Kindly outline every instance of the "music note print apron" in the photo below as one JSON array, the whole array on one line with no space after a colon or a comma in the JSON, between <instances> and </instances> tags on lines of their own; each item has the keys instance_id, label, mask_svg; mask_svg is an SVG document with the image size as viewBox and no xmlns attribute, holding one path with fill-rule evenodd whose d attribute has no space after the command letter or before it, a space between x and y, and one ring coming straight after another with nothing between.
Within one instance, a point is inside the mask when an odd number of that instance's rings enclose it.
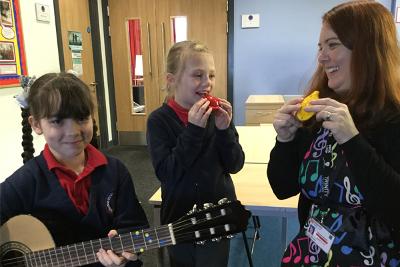
<instances>
[{"instance_id":1,"label":"music note print apron","mask_svg":"<svg viewBox=\"0 0 400 267\"><path fill-rule=\"evenodd\" d=\"M308 218L303 228L287 247L282 259L281 266L331 266L338 267L353 266L400 266L400 251L399 244L395 244L391 238L390 230L381 222L367 214L363 206L364 197L355 184L355 180L347 165L345 156L329 130L321 128L304 156L299 172L299 182L302 194L313 201Z\"/></svg>"}]
</instances>

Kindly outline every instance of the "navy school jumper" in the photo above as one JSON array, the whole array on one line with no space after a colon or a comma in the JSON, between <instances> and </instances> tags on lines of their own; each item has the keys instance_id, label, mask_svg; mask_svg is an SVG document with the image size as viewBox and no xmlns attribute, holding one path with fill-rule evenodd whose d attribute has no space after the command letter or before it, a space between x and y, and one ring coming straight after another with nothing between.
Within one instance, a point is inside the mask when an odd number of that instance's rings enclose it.
<instances>
[{"instance_id":1,"label":"navy school jumper","mask_svg":"<svg viewBox=\"0 0 400 267\"><path fill-rule=\"evenodd\" d=\"M178 117L172 108L164 104L149 116L147 127L147 141L156 175L161 183L162 195L161 218L162 224L173 222L188 212L196 204L199 208L205 203L216 203L220 198L236 199L234 186L230 174L236 173L243 168L245 155L239 142L239 136L232 122L226 130L220 130L216 128L213 114L212 113L205 128L200 127L190 123L186 127Z\"/></svg>"},{"instance_id":2,"label":"navy school jumper","mask_svg":"<svg viewBox=\"0 0 400 267\"><path fill-rule=\"evenodd\" d=\"M29 214L41 220L49 230L52 235L57 246L65 245L105 237L111 229L116 229L120 234L129 231L148 227L148 222L145 214L136 196L131 176L126 168L118 159L106 156L108 164L97 167L91 174L92 181L90 186L89 209L86 215L80 213L76 208L59 182L55 174L48 169L43 153L29 161L4 181L0 186L0 223L2 224L12 217L21 214ZM131 262L126 266L141 266L141 261ZM102 266L99 262L97 265Z\"/></svg>"}]
</instances>

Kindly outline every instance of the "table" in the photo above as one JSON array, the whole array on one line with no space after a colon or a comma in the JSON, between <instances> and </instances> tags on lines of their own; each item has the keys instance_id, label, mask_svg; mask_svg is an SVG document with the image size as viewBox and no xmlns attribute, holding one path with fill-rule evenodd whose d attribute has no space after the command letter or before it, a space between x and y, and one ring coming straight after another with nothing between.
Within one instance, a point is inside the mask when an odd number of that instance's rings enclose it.
<instances>
[{"instance_id":1,"label":"table","mask_svg":"<svg viewBox=\"0 0 400 267\"><path fill-rule=\"evenodd\" d=\"M267 164L263 164L245 163L243 169L238 173L231 175L235 186L237 197L246 208L251 211L253 216L277 216L282 217L282 233L281 237L282 247L282 251L286 248L287 230L287 223L288 217L297 217L297 211L298 195L285 200L279 200L274 194L269 184L266 173ZM148 202L154 206L154 217L156 226L160 224L159 210L161 206L161 189L158 189L149 200Z\"/></svg>"},{"instance_id":2,"label":"table","mask_svg":"<svg viewBox=\"0 0 400 267\"><path fill-rule=\"evenodd\" d=\"M239 141L245 154L245 163L253 163L258 164L260 163L265 164L269 162L269 157L270 152L275 144L276 133L274 128L273 128L272 124L263 124L260 126L236 126L239 136Z\"/></svg>"}]
</instances>

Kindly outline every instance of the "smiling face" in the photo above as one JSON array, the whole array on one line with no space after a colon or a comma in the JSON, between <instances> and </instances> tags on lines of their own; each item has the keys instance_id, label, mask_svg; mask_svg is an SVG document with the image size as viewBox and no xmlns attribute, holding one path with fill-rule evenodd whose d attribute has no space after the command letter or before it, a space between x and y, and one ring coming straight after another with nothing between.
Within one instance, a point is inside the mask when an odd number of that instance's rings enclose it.
<instances>
[{"instance_id":1,"label":"smiling face","mask_svg":"<svg viewBox=\"0 0 400 267\"><path fill-rule=\"evenodd\" d=\"M343 95L351 89L351 59L352 51L343 45L336 34L326 22L322 26L320 34L319 42L318 47L319 45L318 61L324 69L328 79L328 86L339 95Z\"/></svg>"},{"instance_id":2,"label":"smiling face","mask_svg":"<svg viewBox=\"0 0 400 267\"><path fill-rule=\"evenodd\" d=\"M214 60L211 54L203 52L192 52L186 57L183 70L174 75L169 73L167 77L169 83L175 90L174 94L176 102L181 106L189 110L197 101L201 99L204 94L209 94L213 89L215 82L215 67Z\"/></svg>"},{"instance_id":3,"label":"smiling face","mask_svg":"<svg viewBox=\"0 0 400 267\"><path fill-rule=\"evenodd\" d=\"M29 122L33 130L38 134L43 134L44 138L56 160L65 166L74 168L70 163L76 164L78 162L84 164L85 154L84 150L91 141L93 134L93 124L92 115L94 111L94 106L90 92L86 84L74 75L66 73L48 73L38 78L31 86L29 90L28 100L30 117Z\"/></svg>"},{"instance_id":4,"label":"smiling face","mask_svg":"<svg viewBox=\"0 0 400 267\"><path fill-rule=\"evenodd\" d=\"M55 158L60 162L66 162L78 156L82 156L85 148L90 142L93 136L93 124L91 116L80 119L64 118L66 119L57 119L56 117L50 118L44 118L37 121L31 116L29 119L33 130L38 134L43 134L46 142Z\"/></svg>"}]
</instances>

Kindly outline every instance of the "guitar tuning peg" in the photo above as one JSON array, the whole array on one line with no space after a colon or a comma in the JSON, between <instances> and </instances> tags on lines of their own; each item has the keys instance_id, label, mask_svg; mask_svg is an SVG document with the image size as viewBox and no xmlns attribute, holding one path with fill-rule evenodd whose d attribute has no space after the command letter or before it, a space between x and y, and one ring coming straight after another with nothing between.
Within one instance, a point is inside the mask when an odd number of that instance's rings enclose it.
<instances>
[{"instance_id":1,"label":"guitar tuning peg","mask_svg":"<svg viewBox=\"0 0 400 267\"><path fill-rule=\"evenodd\" d=\"M198 205L194 204L192 210L189 210L187 213L187 215L190 215L198 211L197 206Z\"/></svg>"},{"instance_id":2,"label":"guitar tuning peg","mask_svg":"<svg viewBox=\"0 0 400 267\"><path fill-rule=\"evenodd\" d=\"M234 238L234 235L227 235L226 238L230 239Z\"/></svg>"},{"instance_id":3,"label":"guitar tuning peg","mask_svg":"<svg viewBox=\"0 0 400 267\"><path fill-rule=\"evenodd\" d=\"M210 208L214 206L212 203L204 203L203 206L204 209L206 209Z\"/></svg>"},{"instance_id":4,"label":"guitar tuning peg","mask_svg":"<svg viewBox=\"0 0 400 267\"><path fill-rule=\"evenodd\" d=\"M219 242L221 239L221 237L216 237L218 238L212 238L212 241L215 242Z\"/></svg>"},{"instance_id":5,"label":"guitar tuning peg","mask_svg":"<svg viewBox=\"0 0 400 267\"><path fill-rule=\"evenodd\" d=\"M205 241L197 241L196 244L200 245L204 245L205 243Z\"/></svg>"},{"instance_id":6,"label":"guitar tuning peg","mask_svg":"<svg viewBox=\"0 0 400 267\"><path fill-rule=\"evenodd\" d=\"M225 203L229 203L229 200L227 198L223 198L219 200L218 203L220 205L224 204Z\"/></svg>"}]
</instances>

